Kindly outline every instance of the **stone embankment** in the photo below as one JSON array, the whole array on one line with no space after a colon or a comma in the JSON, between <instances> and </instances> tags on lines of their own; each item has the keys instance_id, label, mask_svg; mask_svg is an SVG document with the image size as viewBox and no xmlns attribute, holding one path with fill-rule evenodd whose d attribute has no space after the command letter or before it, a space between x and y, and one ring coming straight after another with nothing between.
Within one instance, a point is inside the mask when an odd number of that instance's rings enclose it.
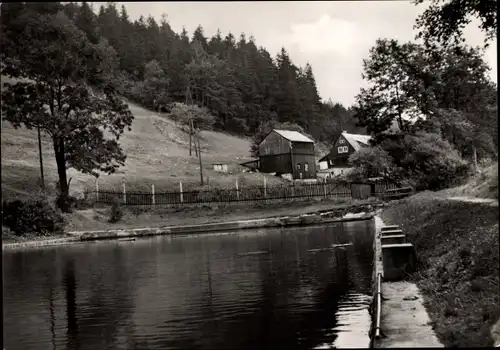
<instances>
[{"instance_id":1,"label":"stone embankment","mask_svg":"<svg viewBox=\"0 0 500 350\"><path fill-rule=\"evenodd\" d=\"M372 338L371 347L378 348L432 347L443 347L434 333L429 316L423 304L423 298L416 284L404 281L404 274L413 270L416 258L413 246L406 242L405 236L397 226L386 227L377 215L375 219L374 260L374 281L373 288L374 296L372 308L374 324L370 333ZM377 282L379 274L381 276L380 293L379 305L377 301L379 291ZM388 238L392 241L387 244L383 241Z\"/></svg>"},{"instance_id":2,"label":"stone embankment","mask_svg":"<svg viewBox=\"0 0 500 350\"><path fill-rule=\"evenodd\" d=\"M69 244L88 241L118 239L131 238L129 239L159 235L171 235L194 234L249 229L279 227L302 226L317 225L342 222L366 220L373 218L375 209L384 205L382 203L376 204L339 208L296 216L275 217L260 219L223 222L198 225L170 226L148 228L113 230L68 232L69 237L47 240L42 240L18 243L11 243L3 244L3 249L10 249Z\"/></svg>"}]
</instances>

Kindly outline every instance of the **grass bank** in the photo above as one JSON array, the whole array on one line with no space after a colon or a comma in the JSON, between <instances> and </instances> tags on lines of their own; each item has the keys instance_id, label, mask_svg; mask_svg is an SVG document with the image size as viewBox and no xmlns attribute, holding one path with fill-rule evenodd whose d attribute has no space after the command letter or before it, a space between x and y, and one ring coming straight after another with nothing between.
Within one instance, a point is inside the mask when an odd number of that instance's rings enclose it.
<instances>
[{"instance_id":1,"label":"grass bank","mask_svg":"<svg viewBox=\"0 0 500 350\"><path fill-rule=\"evenodd\" d=\"M416 282L425 297L425 305L433 322L437 336L446 347L480 347L493 345L490 330L500 316L499 277L499 239L498 230L499 220L498 207L487 204L447 200L440 194L425 192L402 200L393 202L382 212L381 216L385 223L399 225L416 248L419 261L419 271L409 277Z\"/></svg>"},{"instance_id":2,"label":"grass bank","mask_svg":"<svg viewBox=\"0 0 500 350\"><path fill-rule=\"evenodd\" d=\"M480 167L477 173L472 176L464 185L440 191L441 194L448 196L470 196L474 197L494 199L498 200L498 162L493 162L492 165Z\"/></svg>"},{"instance_id":3,"label":"grass bank","mask_svg":"<svg viewBox=\"0 0 500 350\"><path fill-rule=\"evenodd\" d=\"M364 200L336 199L282 201L256 202L177 207L151 207L147 206L123 207L123 218L117 223L109 223L109 215L110 207L104 206L83 210L76 210L72 213L66 215L67 224L65 230L66 232L77 231L91 231L157 227L166 226L195 225L231 221L258 219L281 216L297 216L324 211L335 210L335 216L342 216L350 212L354 213L365 210L368 205L379 203L375 198ZM3 233L3 243L12 243L59 238L64 236L46 236L42 237L26 236L20 237Z\"/></svg>"}]
</instances>

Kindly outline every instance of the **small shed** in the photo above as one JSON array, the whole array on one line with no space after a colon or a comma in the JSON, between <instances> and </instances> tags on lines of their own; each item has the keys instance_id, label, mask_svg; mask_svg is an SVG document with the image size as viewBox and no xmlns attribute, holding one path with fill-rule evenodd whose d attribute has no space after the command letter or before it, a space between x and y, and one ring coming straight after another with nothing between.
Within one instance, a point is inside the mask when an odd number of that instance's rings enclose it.
<instances>
[{"instance_id":1,"label":"small shed","mask_svg":"<svg viewBox=\"0 0 500 350\"><path fill-rule=\"evenodd\" d=\"M259 168L261 172L268 173L275 173L278 175L290 174L293 179L316 179L316 164L314 146L314 141L297 131L272 129L259 145Z\"/></svg>"},{"instance_id":2,"label":"small shed","mask_svg":"<svg viewBox=\"0 0 500 350\"><path fill-rule=\"evenodd\" d=\"M218 172L227 173L228 171L228 166L227 164L219 163L214 163L213 166L213 170Z\"/></svg>"}]
</instances>

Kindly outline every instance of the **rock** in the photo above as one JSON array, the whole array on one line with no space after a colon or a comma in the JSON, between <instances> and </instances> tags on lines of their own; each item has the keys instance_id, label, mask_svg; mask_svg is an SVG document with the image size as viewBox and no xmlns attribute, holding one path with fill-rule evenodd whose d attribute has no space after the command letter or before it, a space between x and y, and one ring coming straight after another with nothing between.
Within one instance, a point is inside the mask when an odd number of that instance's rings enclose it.
<instances>
[{"instance_id":1,"label":"rock","mask_svg":"<svg viewBox=\"0 0 500 350\"><path fill-rule=\"evenodd\" d=\"M418 297L416 296L407 296L402 299L405 301L413 301L418 299Z\"/></svg>"}]
</instances>

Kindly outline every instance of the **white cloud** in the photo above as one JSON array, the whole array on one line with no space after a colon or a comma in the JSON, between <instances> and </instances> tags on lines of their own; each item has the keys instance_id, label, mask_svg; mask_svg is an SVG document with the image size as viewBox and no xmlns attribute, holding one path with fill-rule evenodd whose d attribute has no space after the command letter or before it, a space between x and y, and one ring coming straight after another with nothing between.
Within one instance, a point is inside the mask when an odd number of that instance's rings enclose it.
<instances>
[{"instance_id":1,"label":"white cloud","mask_svg":"<svg viewBox=\"0 0 500 350\"><path fill-rule=\"evenodd\" d=\"M303 54L320 55L333 53L343 55L349 55L349 53L356 45L356 40L359 34L357 30L356 24L347 20L331 18L329 15L323 15L316 22L293 24L290 27L291 33L285 39L286 42L297 45L299 51Z\"/></svg>"}]
</instances>

